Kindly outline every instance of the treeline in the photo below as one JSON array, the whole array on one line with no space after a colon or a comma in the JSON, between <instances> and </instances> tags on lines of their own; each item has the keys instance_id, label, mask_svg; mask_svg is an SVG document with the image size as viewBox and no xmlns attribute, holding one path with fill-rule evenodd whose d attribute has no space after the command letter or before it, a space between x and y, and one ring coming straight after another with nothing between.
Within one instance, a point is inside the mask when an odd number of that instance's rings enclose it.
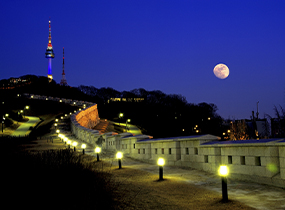
<instances>
[{"instance_id":1,"label":"treeline","mask_svg":"<svg viewBox=\"0 0 285 210\"><path fill-rule=\"evenodd\" d=\"M121 92L109 87L99 88L91 86L86 86L82 85L78 87L61 86L54 81L49 82L46 76L25 75L20 77L22 81L14 85L14 88L6 88L0 90L0 97L4 100L9 100L12 96L14 97L18 94L26 93L81 100L93 102L98 104L99 116L106 119L124 123L130 118L131 123L140 127L144 134L152 135L156 138L163 137L183 136L190 135L211 134L221 136L226 129L222 126L223 119L217 113L218 107L214 104L202 103L196 104L192 103L188 103L184 96L176 94L166 94L159 90L148 91L142 88ZM1 80L0 83L5 87L12 87L11 78L8 80ZM123 98L127 101L115 101L114 98ZM139 102L135 102L134 98L139 98ZM119 113L123 113L123 117L119 118Z\"/></svg>"},{"instance_id":2,"label":"treeline","mask_svg":"<svg viewBox=\"0 0 285 210\"><path fill-rule=\"evenodd\" d=\"M29 75L25 75L15 79L22 79L14 83L15 78L0 80L0 94L1 98L8 98L15 95L25 93L50 96L54 97L65 98L69 98L77 100L89 101L93 102L94 98L87 95L82 92L77 88L69 86L62 86L58 84L53 80L49 82L48 78L44 76Z\"/></svg>"},{"instance_id":3,"label":"treeline","mask_svg":"<svg viewBox=\"0 0 285 210\"><path fill-rule=\"evenodd\" d=\"M77 87L84 93L92 96L98 99L99 117L124 123L130 118L132 124L138 125L142 129L143 133L156 137L154 138L203 134L210 134L222 136L223 130L225 130L222 125L223 120L217 113L217 106L214 104L203 103L195 104L187 102L184 96L176 94L166 94L159 90L149 91L142 88L136 89L129 91L118 91L112 88L101 88L99 89L92 86L82 86ZM112 98L122 98L127 99L124 101L109 100ZM139 102L134 102L134 98L144 99ZM119 117L119 113L123 113L123 117Z\"/></svg>"}]
</instances>

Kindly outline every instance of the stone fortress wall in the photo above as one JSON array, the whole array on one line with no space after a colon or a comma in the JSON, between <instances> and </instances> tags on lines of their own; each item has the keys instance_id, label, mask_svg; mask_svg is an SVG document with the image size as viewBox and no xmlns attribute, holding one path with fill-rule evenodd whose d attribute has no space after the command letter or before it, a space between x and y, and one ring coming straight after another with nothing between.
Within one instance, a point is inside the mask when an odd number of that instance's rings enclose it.
<instances>
[{"instance_id":1,"label":"stone fortress wall","mask_svg":"<svg viewBox=\"0 0 285 210\"><path fill-rule=\"evenodd\" d=\"M123 152L125 156L144 161L149 163L156 164L157 159L160 157L164 158L167 165L182 167L188 167L213 173L217 173L218 169L221 164L228 165L230 172L229 178L234 178L256 182L281 187L285 187L285 139L244 140L240 141L220 141L220 137L209 135L203 135L153 139L147 135L138 135L134 136L130 133L123 133L119 134L109 133L101 134L97 131L92 130L85 128L75 131L79 125L75 120L79 113L75 113L71 118L74 133L79 139L96 145L98 139L101 135L105 140L102 145L103 149Z\"/></svg>"},{"instance_id":2,"label":"stone fortress wall","mask_svg":"<svg viewBox=\"0 0 285 210\"><path fill-rule=\"evenodd\" d=\"M86 108L71 115L71 128L74 135L78 138L86 142L96 145L100 137L104 139L101 145L103 149L115 151L121 151L126 156L146 162L156 164L157 159L160 157L164 158L167 165L182 167L187 167L210 172L216 174L220 165L227 165L230 171L229 178L234 178L256 182L281 187L285 187L285 139L270 139L252 140L230 141L220 141L219 137L211 135L205 135L189 136L154 139L147 135L134 135L130 133L123 133L119 134L111 132L107 133L101 133L98 131L88 128L88 124L89 120L94 121L95 124L99 122L98 108L96 104L86 104ZM64 101L72 105L75 101L66 100Z\"/></svg>"}]
</instances>

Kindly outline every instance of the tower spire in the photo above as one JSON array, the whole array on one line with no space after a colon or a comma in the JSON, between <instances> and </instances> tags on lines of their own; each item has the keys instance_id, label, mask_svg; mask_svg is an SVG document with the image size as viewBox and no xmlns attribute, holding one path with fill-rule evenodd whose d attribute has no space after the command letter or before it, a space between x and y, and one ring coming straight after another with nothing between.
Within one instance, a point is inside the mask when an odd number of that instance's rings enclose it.
<instances>
[{"instance_id":1,"label":"tower spire","mask_svg":"<svg viewBox=\"0 0 285 210\"><path fill-rule=\"evenodd\" d=\"M50 82L53 78L52 74L52 70L51 59L55 58L54 57L53 47L51 41L51 22L49 19L49 35L48 39L49 39L45 55L46 58L48 58L48 72L47 76Z\"/></svg>"},{"instance_id":2,"label":"tower spire","mask_svg":"<svg viewBox=\"0 0 285 210\"><path fill-rule=\"evenodd\" d=\"M64 86L68 86L65 76L64 67L64 46L63 48L63 65L62 78L60 84L60 85Z\"/></svg>"}]
</instances>

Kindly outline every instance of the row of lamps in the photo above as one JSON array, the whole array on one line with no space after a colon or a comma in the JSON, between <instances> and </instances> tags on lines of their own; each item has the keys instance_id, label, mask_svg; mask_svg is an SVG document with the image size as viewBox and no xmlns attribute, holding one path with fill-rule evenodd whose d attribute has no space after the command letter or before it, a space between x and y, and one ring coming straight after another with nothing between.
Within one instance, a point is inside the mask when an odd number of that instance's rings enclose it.
<instances>
[{"instance_id":1,"label":"row of lamps","mask_svg":"<svg viewBox=\"0 0 285 210\"><path fill-rule=\"evenodd\" d=\"M229 173L228 167L224 165L221 165L219 168L218 172L221 178L222 188L222 201L224 202L228 202L228 198L227 181L227 177ZM157 162L157 164L159 167L159 180L163 180L163 166L165 165L165 161L163 158L159 158ZM62 140L63 141L69 145L69 149L72 141L70 140L62 134L59 134L60 131L57 128L56 132L58 135ZM122 163L123 153L121 152L117 152L116 157L118 160L118 164L120 170L122 167ZM101 153L101 149L100 147L96 147L95 150L96 155L97 153L97 161L99 161L99 154ZM86 144L82 144L81 147L83 151L83 154L85 154ZM74 145L74 151L76 151L77 142L73 142L72 145L73 147ZM123 117L123 115L124 114L120 113L120 117ZM130 119L128 119L126 123L131 121L130 120ZM55 124L55 128L57 126L56 122ZM57 122L58 122L57 118L56 121ZM63 118L62 116L61 120Z\"/></svg>"}]
</instances>

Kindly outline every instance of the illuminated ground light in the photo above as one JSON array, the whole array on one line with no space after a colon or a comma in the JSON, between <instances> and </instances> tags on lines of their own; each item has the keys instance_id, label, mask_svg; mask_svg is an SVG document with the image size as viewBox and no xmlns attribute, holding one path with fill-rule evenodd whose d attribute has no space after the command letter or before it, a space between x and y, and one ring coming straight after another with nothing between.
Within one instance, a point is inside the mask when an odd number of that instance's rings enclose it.
<instances>
[{"instance_id":1,"label":"illuminated ground light","mask_svg":"<svg viewBox=\"0 0 285 210\"><path fill-rule=\"evenodd\" d=\"M71 140L67 140L66 144L67 142L68 145L69 150L70 148Z\"/></svg>"},{"instance_id":2,"label":"illuminated ground light","mask_svg":"<svg viewBox=\"0 0 285 210\"><path fill-rule=\"evenodd\" d=\"M157 162L157 163L159 167L159 180L163 180L163 167L165 164L165 160L163 158L159 158Z\"/></svg>"},{"instance_id":3,"label":"illuminated ground light","mask_svg":"<svg viewBox=\"0 0 285 210\"><path fill-rule=\"evenodd\" d=\"M82 144L81 147L83 151L83 154L85 154L85 152L86 144Z\"/></svg>"},{"instance_id":4,"label":"illuminated ground light","mask_svg":"<svg viewBox=\"0 0 285 210\"><path fill-rule=\"evenodd\" d=\"M116 155L117 160L118 158L119 169L123 168L122 167L121 162L122 156L123 158L123 153L122 152L118 152Z\"/></svg>"},{"instance_id":5,"label":"illuminated ground light","mask_svg":"<svg viewBox=\"0 0 285 210\"><path fill-rule=\"evenodd\" d=\"M76 151L76 147L78 143L77 142L73 142L72 145L73 147L74 145L74 151Z\"/></svg>"},{"instance_id":6,"label":"illuminated ground light","mask_svg":"<svg viewBox=\"0 0 285 210\"><path fill-rule=\"evenodd\" d=\"M97 161L99 161L99 153L101 152L101 148L100 147L96 147L95 150L96 155L97 153Z\"/></svg>"},{"instance_id":7,"label":"illuminated ground light","mask_svg":"<svg viewBox=\"0 0 285 210\"><path fill-rule=\"evenodd\" d=\"M221 165L219 168L219 175L221 176L222 184L222 201L224 202L228 202L228 198L227 185L227 177L229 173L228 167L224 165Z\"/></svg>"}]
</instances>

